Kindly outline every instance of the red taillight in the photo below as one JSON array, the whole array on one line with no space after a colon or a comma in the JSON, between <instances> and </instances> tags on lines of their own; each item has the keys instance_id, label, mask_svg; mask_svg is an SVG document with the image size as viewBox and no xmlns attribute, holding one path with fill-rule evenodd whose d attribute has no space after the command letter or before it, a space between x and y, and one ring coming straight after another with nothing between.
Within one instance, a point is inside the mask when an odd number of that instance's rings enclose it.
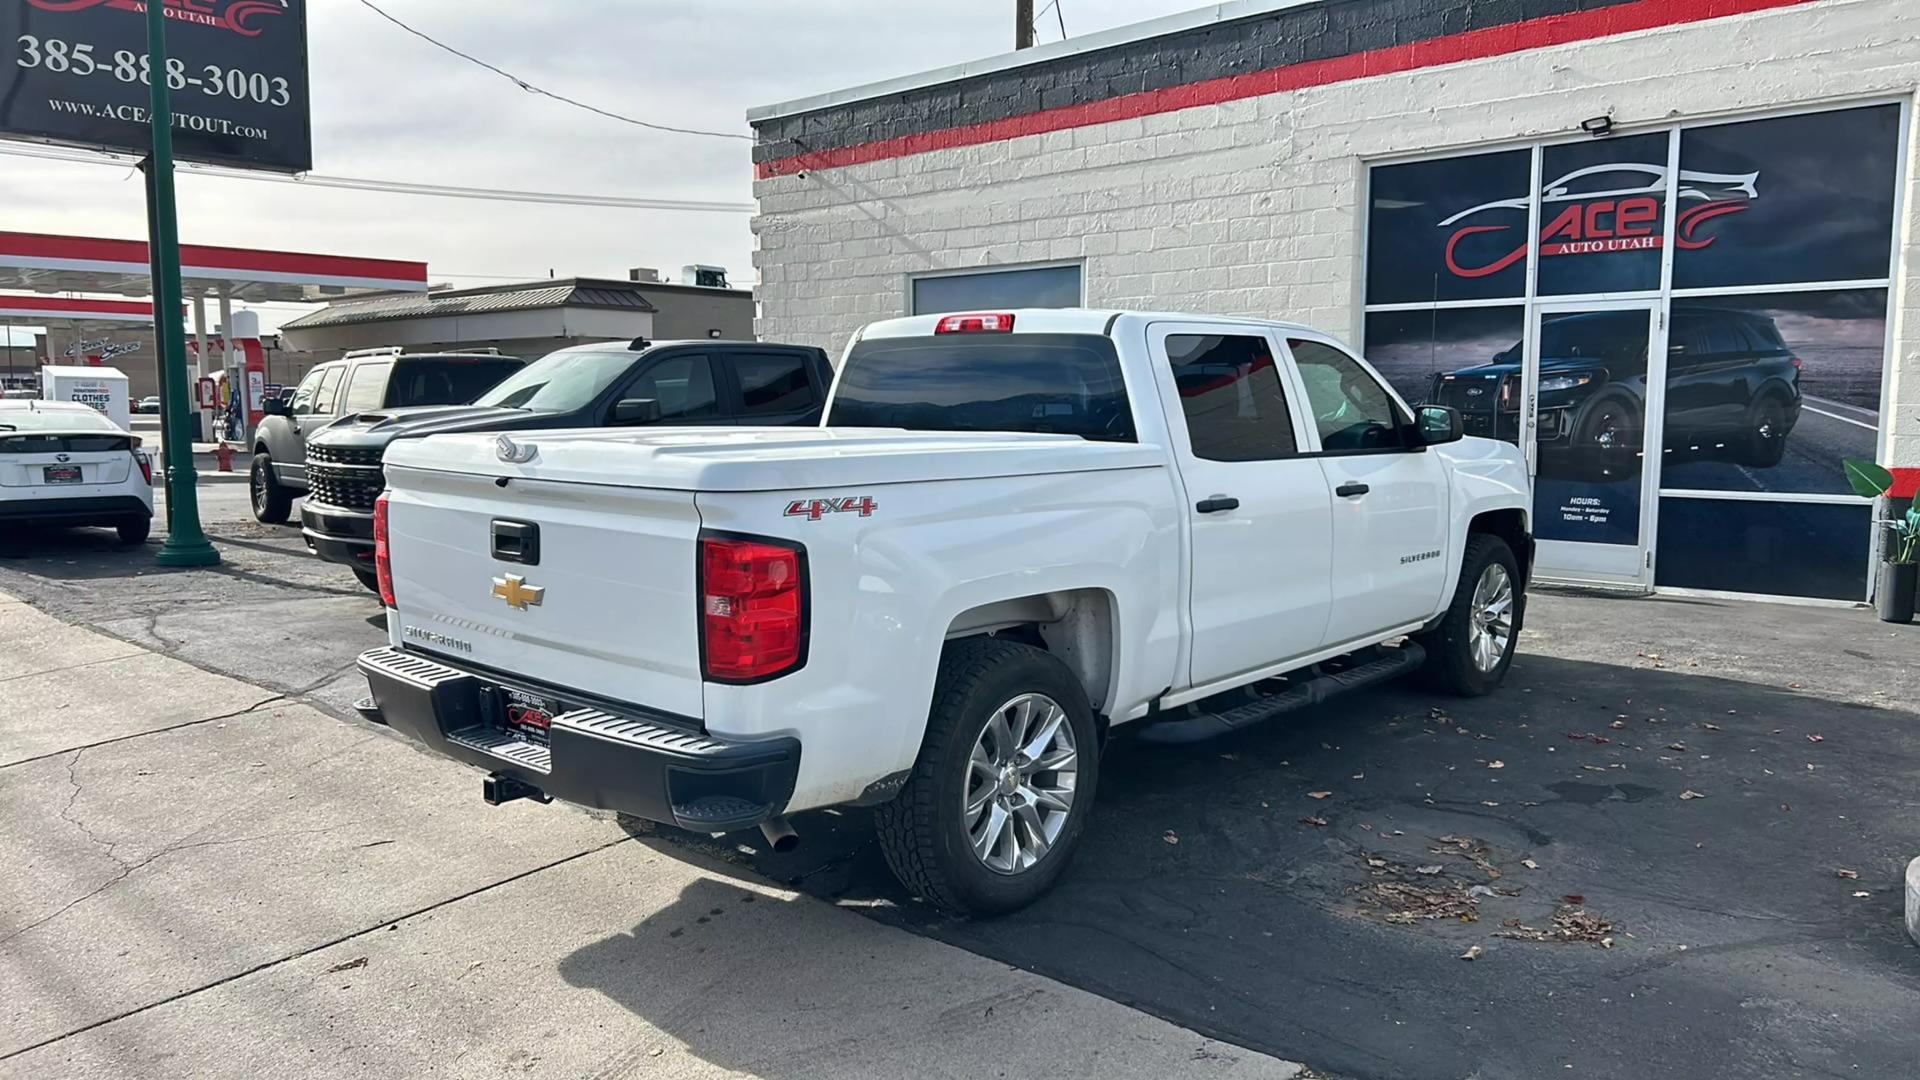
<instances>
[{"instance_id":1,"label":"red taillight","mask_svg":"<svg viewBox=\"0 0 1920 1080\"><path fill-rule=\"evenodd\" d=\"M390 553L389 530L389 497L383 493L376 500L374 510L374 559L380 596L384 607L397 608L393 584Z\"/></svg>"},{"instance_id":2,"label":"red taillight","mask_svg":"<svg viewBox=\"0 0 1920 1080\"><path fill-rule=\"evenodd\" d=\"M1010 333L1014 324L1014 315L1010 313L993 314L961 314L948 316L940 320L935 329L935 334L984 333Z\"/></svg>"},{"instance_id":3,"label":"red taillight","mask_svg":"<svg viewBox=\"0 0 1920 1080\"><path fill-rule=\"evenodd\" d=\"M703 537L700 546L701 615L703 626L703 666L706 679L723 682L751 682L772 678L797 668L804 660L806 641L806 588L804 563L800 549L771 541L725 537Z\"/></svg>"},{"instance_id":4,"label":"red taillight","mask_svg":"<svg viewBox=\"0 0 1920 1080\"><path fill-rule=\"evenodd\" d=\"M152 470L152 458L145 454L136 450L134 454L135 459L146 483L151 486L153 481Z\"/></svg>"},{"instance_id":5,"label":"red taillight","mask_svg":"<svg viewBox=\"0 0 1920 1080\"><path fill-rule=\"evenodd\" d=\"M1796 371L1803 370L1804 365L1802 359L1794 355L1790 360L1791 365Z\"/></svg>"}]
</instances>

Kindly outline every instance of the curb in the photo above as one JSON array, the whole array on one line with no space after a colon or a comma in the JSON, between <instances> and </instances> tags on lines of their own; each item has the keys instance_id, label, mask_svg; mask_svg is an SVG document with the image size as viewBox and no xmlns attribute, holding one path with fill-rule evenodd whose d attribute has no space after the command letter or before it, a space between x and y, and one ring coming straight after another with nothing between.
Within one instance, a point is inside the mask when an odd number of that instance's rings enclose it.
<instances>
[{"instance_id":1,"label":"curb","mask_svg":"<svg viewBox=\"0 0 1920 1080\"><path fill-rule=\"evenodd\" d=\"M1907 868L1905 883L1905 919L1907 932L1916 945L1920 945L1920 858L1915 858Z\"/></svg>"}]
</instances>

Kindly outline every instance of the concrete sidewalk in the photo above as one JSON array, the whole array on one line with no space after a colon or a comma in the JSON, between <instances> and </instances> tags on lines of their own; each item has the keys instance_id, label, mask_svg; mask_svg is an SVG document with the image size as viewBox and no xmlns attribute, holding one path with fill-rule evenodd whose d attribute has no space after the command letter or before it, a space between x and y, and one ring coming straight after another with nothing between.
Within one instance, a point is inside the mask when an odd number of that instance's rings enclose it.
<instances>
[{"instance_id":1,"label":"concrete sidewalk","mask_svg":"<svg viewBox=\"0 0 1920 1080\"><path fill-rule=\"evenodd\" d=\"M585 813L527 805L484 807L472 771L417 752L381 729L339 721L298 702L63 623L0 595L0 690L13 707L0 712L0 986L0 1076L169 1077L534 1075L704 1077L1295 1077L1299 1067L1223 1044L1079 990L707 865Z\"/></svg>"}]
</instances>

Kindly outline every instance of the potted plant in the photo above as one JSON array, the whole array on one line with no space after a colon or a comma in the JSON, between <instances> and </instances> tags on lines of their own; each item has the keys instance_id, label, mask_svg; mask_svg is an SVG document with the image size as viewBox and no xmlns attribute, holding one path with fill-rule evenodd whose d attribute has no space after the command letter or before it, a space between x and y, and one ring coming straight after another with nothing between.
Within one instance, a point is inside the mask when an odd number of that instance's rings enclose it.
<instances>
[{"instance_id":1,"label":"potted plant","mask_svg":"<svg viewBox=\"0 0 1920 1080\"><path fill-rule=\"evenodd\" d=\"M1882 621L1911 623L1915 610L1916 577L1920 572L1915 560L1920 553L1920 509L1907 500L1887 499L1887 516L1876 521L1887 530L1875 593L1877 611ZM1843 465L1853 491L1864 498L1885 499L1894 486L1894 478L1886 468L1869 461L1848 458Z\"/></svg>"}]
</instances>

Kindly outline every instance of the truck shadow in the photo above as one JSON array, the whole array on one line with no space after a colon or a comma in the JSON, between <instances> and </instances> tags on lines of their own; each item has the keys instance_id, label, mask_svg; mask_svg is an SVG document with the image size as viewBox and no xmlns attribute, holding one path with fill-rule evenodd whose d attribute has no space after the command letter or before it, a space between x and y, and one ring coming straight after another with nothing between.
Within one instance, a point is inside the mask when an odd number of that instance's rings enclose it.
<instances>
[{"instance_id":1,"label":"truck shadow","mask_svg":"<svg viewBox=\"0 0 1920 1080\"><path fill-rule=\"evenodd\" d=\"M1920 1053L1920 1031L1892 1019L1920 1014L1920 974L1901 926L1901 868L1920 848L1920 728L1911 713L1822 699L1776 686L1640 667L1522 655L1504 691L1477 701L1435 697L1398 685L1363 693L1217 741L1177 750L1118 742L1107 751L1096 810L1075 864L1054 894L1006 919L954 920L908 897L888 872L864 810L797 816L802 845L787 855L675 833L668 837L791 888L1154 1012L1205 1034L1343 1074L1418 1077L1549 1075L1576 1058L1600 1075L1695 1076L1754 1073L1785 1059L1806 1068L1895 1076ZM1595 1026L1633 1032L1630 1039L1593 1038ZM1457 959L1476 944L1486 955L1472 966ZM1590 1018L1569 1027L1569 1001Z\"/></svg>"}]
</instances>

